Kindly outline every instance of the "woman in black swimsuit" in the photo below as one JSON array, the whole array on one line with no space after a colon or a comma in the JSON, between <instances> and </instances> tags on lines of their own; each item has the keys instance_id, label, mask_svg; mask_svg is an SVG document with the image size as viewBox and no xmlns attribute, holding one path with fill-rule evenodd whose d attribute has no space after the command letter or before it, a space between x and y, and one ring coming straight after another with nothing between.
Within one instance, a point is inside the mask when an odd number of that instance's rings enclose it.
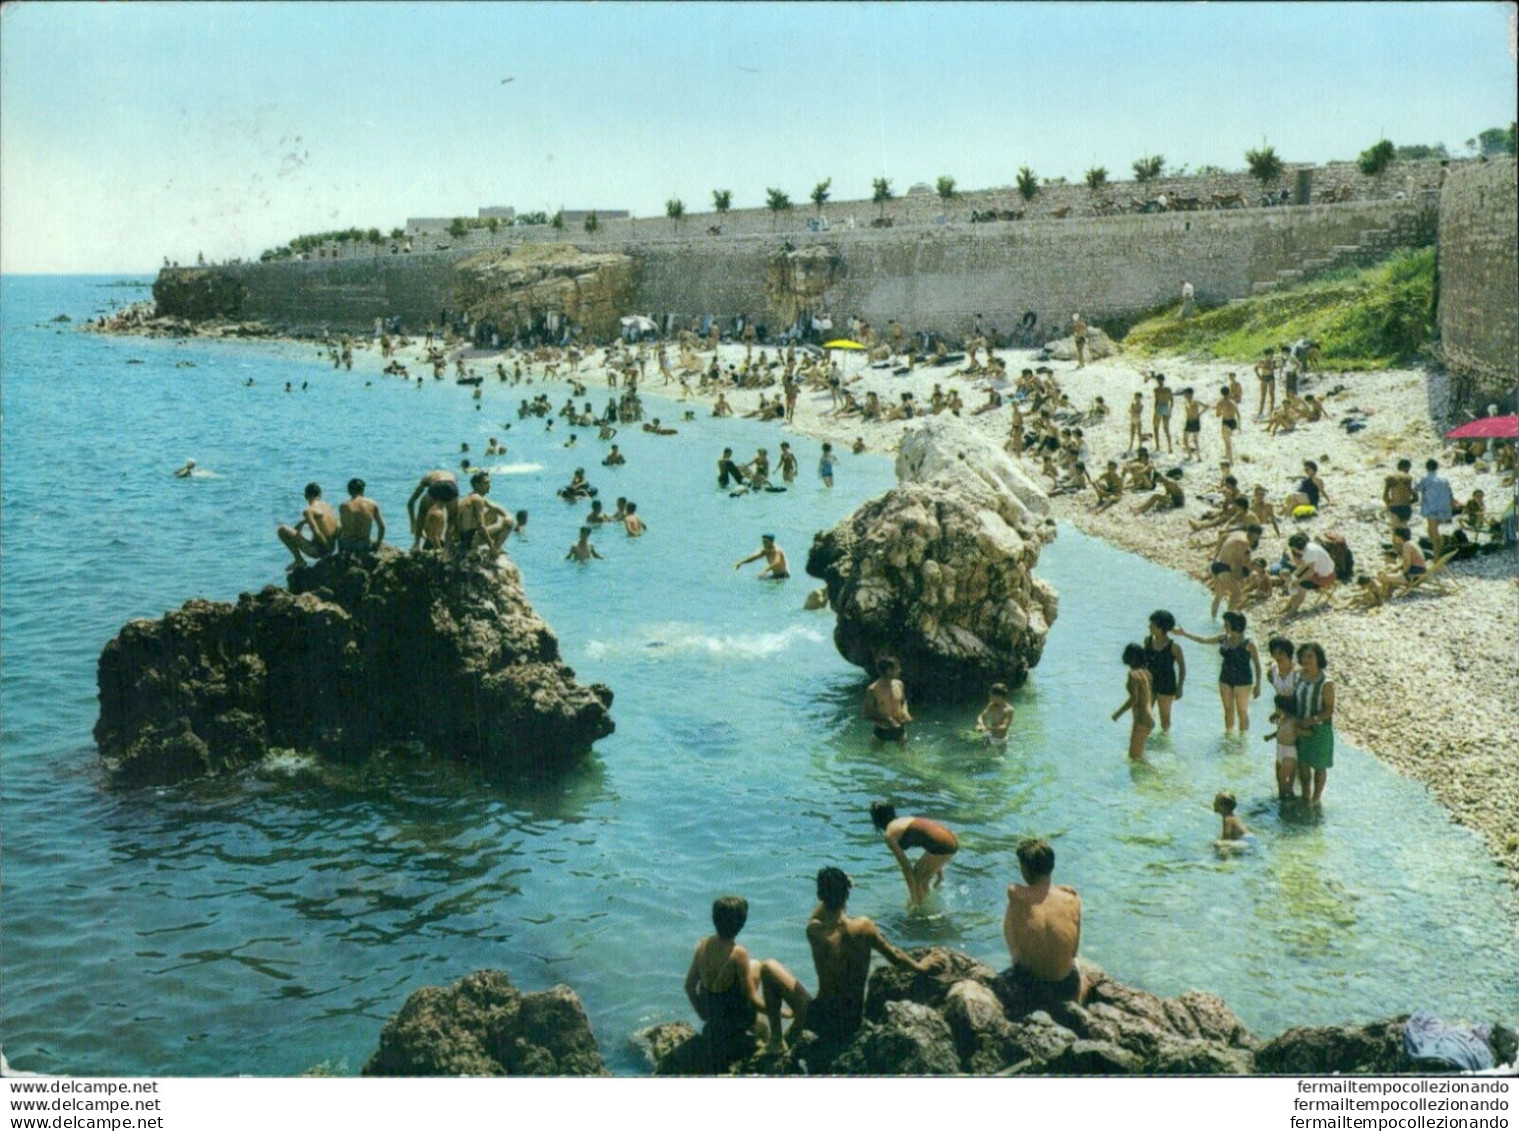
<instances>
[{"instance_id":1,"label":"woman in black swimsuit","mask_svg":"<svg viewBox=\"0 0 1519 1131\"><path fill-rule=\"evenodd\" d=\"M1251 698L1258 698L1261 691L1262 670L1257 648L1254 643L1245 638L1246 618L1238 612L1225 612L1223 616L1225 631L1221 635L1205 638L1193 635L1178 627L1174 630L1176 635L1203 645L1219 645L1221 660L1219 688L1223 709L1226 734L1234 732L1236 716L1241 735L1249 730L1249 703Z\"/></svg>"},{"instance_id":2,"label":"woman in black swimsuit","mask_svg":"<svg viewBox=\"0 0 1519 1131\"><path fill-rule=\"evenodd\" d=\"M711 914L716 933L698 942L685 982L685 991L697 1015L705 1022L703 1033L711 1059L710 1071L715 1074L754 1051L760 1031L756 1024L761 1011L769 1018L768 1039L771 1049L782 1048L781 1021L783 1004L792 1007L794 1032L804 1022L811 997L783 965L775 960L755 961L735 939L747 921L748 903L740 896L724 896L714 901Z\"/></svg>"},{"instance_id":3,"label":"woman in black swimsuit","mask_svg":"<svg viewBox=\"0 0 1519 1131\"><path fill-rule=\"evenodd\" d=\"M1149 619L1149 632L1143 644L1146 666L1151 674L1152 692L1158 704L1162 731L1170 731L1171 704L1182 697L1186 668L1183 652L1169 635L1176 625L1175 617L1168 610L1155 610Z\"/></svg>"}]
</instances>

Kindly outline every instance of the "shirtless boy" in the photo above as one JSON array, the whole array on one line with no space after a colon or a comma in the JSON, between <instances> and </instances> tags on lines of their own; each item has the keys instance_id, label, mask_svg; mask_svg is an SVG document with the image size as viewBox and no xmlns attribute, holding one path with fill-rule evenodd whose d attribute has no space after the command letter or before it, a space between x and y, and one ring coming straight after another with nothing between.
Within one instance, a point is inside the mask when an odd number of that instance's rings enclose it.
<instances>
[{"instance_id":1,"label":"shirtless boy","mask_svg":"<svg viewBox=\"0 0 1519 1131\"><path fill-rule=\"evenodd\" d=\"M293 562L287 569L293 571L306 565L303 553L314 561L323 559L333 553L340 524L331 507L321 498L322 492L319 485L313 482L306 486L304 494L307 504L300 519L294 527L281 525L277 529L277 536L292 554ZM300 533L304 526L312 533L310 539Z\"/></svg>"},{"instance_id":2,"label":"shirtless boy","mask_svg":"<svg viewBox=\"0 0 1519 1131\"><path fill-rule=\"evenodd\" d=\"M818 977L818 992L806 1010L805 1027L831 1046L840 1046L852 1038L862 1025L865 991L873 951L879 952L895 967L931 974L941 966L937 954L920 961L889 943L869 917L849 917L844 912L853 881L840 869L829 866L817 872L816 887L819 903L805 929Z\"/></svg>"},{"instance_id":3,"label":"shirtless boy","mask_svg":"<svg viewBox=\"0 0 1519 1131\"><path fill-rule=\"evenodd\" d=\"M422 476L407 502L409 525L414 537L412 549L416 550L421 544L423 534L421 518L429 507L425 503L419 508L418 503L434 484L447 482L454 485L457 498L457 479L452 471L443 468L427 472Z\"/></svg>"},{"instance_id":4,"label":"shirtless boy","mask_svg":"<svg viewBox=\"0 0 1519 1131\"><path fill-rule=\"evenodd\" d=\"M1214 799L1213 811L1221 817L1220 841L1229 842L1243 840L1248 834L1248 830L1241 820L1235 813L1237 806L1237 800L1234 794L1228 791L1220 791Z\"/></svg>"},{"instance_id":5,"label":"shirtless boy","mask_svg":"<svg viewBox=\"0 0 1519 1131\"><path fill-rule=\"evenodd\" d=\"M1061 1001L1082 1001L1084 990L1080 973L1075 964L1081 933L1081 899L1073 887L1051 885L1055 856L1052 847L1042 839L1028 839L1018 845L1017 854L1024 885L1010 884L1007 890L1008 905L1004 921L1004 936L1012 961L1011 980L1018 992L1019 1013L1047 1007Z\"/></svg>"},{"instance_id":6,"label":"shirtless boy","mask_svg":"<svg viewBox=\"0 0 1519 1131\"><path fill-rule=\"evenodd\" d=\"M471 478L472 493L459 502L457 513L456 531L461 545L466 551L477 546L487 546L491 559L499 554L515 523L507 510L487 497L491 487L490 474L479 470Z\"/></svg>"},{"instance_id":7,"label":"shirtless boy","mask_svg":"<svg viewBox=\"0 0 1519 1131\"><path fill-rule=\"evenodd\" d=\"M783 580L789 577L788 563L784 551L777 546L773 534L763 534L761 548L753 554L735 563L733 568L736 570L749 563L763 558L768 565L757 577L762 580Z\"/></svg>"},{"instance_id":8,"label":"shirtless boy","mask_svg":"<svg viewBox=\"0 0 1519 1131\"><path fill-rule=\"evenodd\" d=\"M579 532L579 540L570 547L565 560L572 560L584 563L593 559L604 560L591 544L589 540L592 530L591 526L581 526Z\"/></svg>"},{"instance_id":9,"label":"shirtless boy","mask_svg":"<svg viewBox=\"0 0 1519 1131\"><path fill-rule=\"evenodd\" d=\"M922 817L898 816L894 806L884 801L871 802L869 810L873 825L883 836L904 877L908 888L910 905L918 905L928 901L930 887L942 886L944 867L958 850L958 842L954 833L941 823ZM923 853L914 863L905 853L910 849L922 849Z\"/></svg>"},{"instance_id":10,"label":"shirtless boy","mask_svg":"<svg viewBox=\"0 0 1519 1131\"><path fill-rule=\"evenodd\" d=\"M989 690L989 701L977 719L977 731L984 734L987 746L1002 752L1006 751L1009 729L1014 717L1014 710L1008 701L1008 689L1004 683L998 682L992 684Z\"/></svg>"},{"instance_id":11,"label":"shirtless boy","mask_svg":"<svg viewBox=\"0 0 1519 1131\"><path fill-rule=\"evenodd\" d=\"M343 553L361 553L377 549L384 542L385 526L378 504L364 496L366 485L363 479L355 478L348 481L347 488L350 498L338 506L339 526L337 550ZM370 536L372 528L376 531L372 544Z\"/></svg>"},{"instance_id":12,"label":"shirtless boy","mask_svg":"<svg viewBox=\"0 0 1519 1131\"><path fill-rule=\"evenodd\" d=\"M880 742L893 741L906 745L905 726L913 720L906 703L904 685L899 677L900 667L896 660L885 658L877 664L878 678L868 686L863 698L862 711L865 718L873 724L875 738Z\"/></svg>"}]
</instances>

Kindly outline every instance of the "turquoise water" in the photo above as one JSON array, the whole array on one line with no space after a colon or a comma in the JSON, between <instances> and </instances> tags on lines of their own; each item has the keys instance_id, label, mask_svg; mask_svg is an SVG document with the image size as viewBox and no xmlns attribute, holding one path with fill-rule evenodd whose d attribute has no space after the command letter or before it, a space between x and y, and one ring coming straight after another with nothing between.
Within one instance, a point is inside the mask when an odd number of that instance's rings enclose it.
<instances>
[{"instance_id":1,"label":"turquoise water","mask_svg":"<svg viewBox=\"0 0 1519 1131\"><path fill-rule=\"evenodd\" d=\"M752 903L744 941L812 978L803 935L813 874L837 862L856 878L855 906L903 944L951 943L1000 966L1003 894L1018 839L1033 832L1055 838L1059 879L1077 886L1087 900L1083 951L1116 974L1163 994L1201 987L1222 994L1258 1033L1426 1007L1451 1017L1492 1015L1519 1001L1519 949L1510 894L1475 838L1450 821L1424 789L1341 743L1321 822L1284 822L1271 804L1270 751L1256 734L1227 742L1212 682L1216 658L1193 646L1191 693L1177 708L1175 731L1132 769L1124 758L1127 727L1107 720L1124 695L1119 653L1155 606L1171 607L1186 626L1206 626L1207 595L1191 582L1064 529L1039 567L1061 590L1061 616L1030 684L1015 697L1014 743L1006 759L960 739L977 710L924 711L908 751L874 749L856 714L861 675L836 657L828 615L802 612L810 535L892 483L889 461L849 458L828 493L813 475L817 443L794 438L804 470L797 492L731 500L712 489L714 460L722 445L745 452L780 439L750 423L702 419L663 440L634 430L618 437L630 462L615 473L599 467L601 445L515 423L516 395L487 384L483 412L450 382L420 389L333 371L310 348L179 343L58 334L45 320L65 311L77 319L143 292L104 287L105 279L3 279L0 831L4 839L0 1018L7 1057L24 1069L86 1073L291 1074L322 1062L355 1072L408 992L483 967L507 968L525 989L565 981L583 998L614 1069L638 1071L625 1037L645 1024L688 1014L680 989L714 895L741 891ZM569 778L529 790L491 785L451 767L386 764L365 771L322 770L294 756L239 779L164 790L116 790L100 777L89 729L95 720L95 661L122 622L157 615L194 595L228 599L283 577L273 526L298 515L303 483L317 478L333 496L354 473L366 478L393 526L418 472L454 463L466 439L479 461L512 468L497 477L496 494L533 512L526 543L513 543L533 602L581 677L615 688L617 731ZM962 850L929 914L907 915L897 868L871 831L864 805L878 795L934 816L961 833ZM605 496L630 495L651 526L642 541L599 532L604 561L578 568L561 560L583 510L553 499L553 490L583 463ZM1215 790L1231 787L1258 849L1222 859L1212 849ZM731 564L774 530L799 576L781 586L758 583ZM216 477L176 481L169 474L192 456ZM492 433L511 451L504 460L480 455Z\"/></svg>"}]
</instances>

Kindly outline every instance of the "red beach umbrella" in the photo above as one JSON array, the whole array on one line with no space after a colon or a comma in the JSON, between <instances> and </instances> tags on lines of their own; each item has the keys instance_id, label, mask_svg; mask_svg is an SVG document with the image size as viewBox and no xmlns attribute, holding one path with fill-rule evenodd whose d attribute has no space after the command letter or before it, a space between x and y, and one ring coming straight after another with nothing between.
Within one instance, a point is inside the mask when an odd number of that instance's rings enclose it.
<instances>
[{"instance_id":1,"label":"red beach umbrella","mask_svg":"<svg viewBox=\"0 0 1519 1131\"><path fill-rule=\"evenodd\" d=\"M1519 415L1507 415L1478 418L1445 434L1445 438L1454 440L1477 439L1519 438Z\"/></svg>"}]
</instances>

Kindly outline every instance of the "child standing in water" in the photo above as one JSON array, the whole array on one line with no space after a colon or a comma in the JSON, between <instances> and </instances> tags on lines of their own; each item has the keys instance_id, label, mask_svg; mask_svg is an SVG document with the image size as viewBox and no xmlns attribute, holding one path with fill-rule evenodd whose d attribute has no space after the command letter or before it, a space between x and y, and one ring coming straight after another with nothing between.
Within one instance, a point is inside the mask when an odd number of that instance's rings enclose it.
<instances>
[{"instance_id":1,"label":"child standing in water","mask_svg":"<svg viewBox=\"0 0 1519 1131\"><path fill-rule=\"evenodd\" d=\"M1130 760L1137 761L1142 760L1145 741L1155 725L1151 709L1151 678L1146 659L1145 649L1141 645L1131 643L1125 647L1122 659L1129 670L1126 685L1128 696L1124 703L1111 717L1116 722L1125 711L1132 711L1132 725L1128 753Z\"/></svg>"},{"instance_id":2,"label":"child standing in water","mask_svg":"<svg viewBox=\"0 0 1519 1131\"><path fill-rule=\"evenodd\" d=\"M1008 701L1008 690L1005 684L999 682L991 685L989 692L989 702L977 718L977 731L983 734L986 745L1000 753L1006 753L1008 732L1015 713Z\"/></svg>"},{"instance_id":3,"label":"child standing in water","mask_svg":"<svg viewBox=\"0 0 1519 1131\"><path fill-rule=\"evenodd\" d=\"M820 476L826 487L833 488L834 462L832 444L825 442L822 446L822 450L818 468Z\"/></svg>"},{"instance_id":4,"label":"child standing in water","mask_svg":"<svg viewBox=\"0 0 1519 1131\"><path fill-rule=\"evenodd\" d=\"M1273 716L1277 721L1277 730L1264 736L1265 741L1276 740L1275 763L1279 798L1285 801L1294 797L1293 786L1297 768L1297 721L1295 717L1296 702L1294 694L1282 693L1274 697L1275 712Z\"/></svg>"}]
</instances>

